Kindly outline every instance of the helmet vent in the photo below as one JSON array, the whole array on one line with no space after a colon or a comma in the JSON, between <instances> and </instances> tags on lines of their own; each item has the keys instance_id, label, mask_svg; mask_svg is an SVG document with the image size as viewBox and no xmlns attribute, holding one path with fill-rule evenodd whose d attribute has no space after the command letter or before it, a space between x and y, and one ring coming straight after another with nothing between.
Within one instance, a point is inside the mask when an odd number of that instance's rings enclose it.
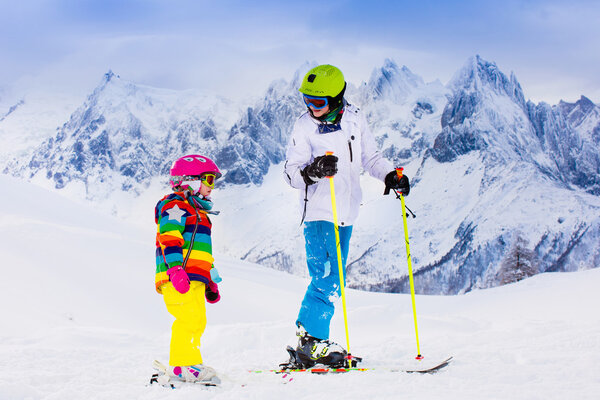
<instances>
[{"instance_id":1,"label":"helmet vent","mask_svg":"<svg viewBox=\"0 0 600 400\"><path fill-rule=\"evenodd\" d=\"M307 79L308 82L313 83L316 77L316 75L314 74L310 74Z\"/></svg>"}]
</instances>

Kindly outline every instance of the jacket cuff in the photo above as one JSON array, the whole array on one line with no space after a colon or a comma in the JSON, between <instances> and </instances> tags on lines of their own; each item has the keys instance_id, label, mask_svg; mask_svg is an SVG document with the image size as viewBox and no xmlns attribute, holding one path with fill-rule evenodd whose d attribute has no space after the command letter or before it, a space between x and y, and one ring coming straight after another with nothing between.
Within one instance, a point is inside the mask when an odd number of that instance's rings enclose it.
<instances>
[{"instance_id":1,"label":"jacket cuff","mask_svg":"<svg viewBox=\"0 0 600 400\"><path fill-rule=\"evenodd\" d=\"M319 180L318 178L309 176L305 169L309 168L307 167L302 170L301 169L301 174L306 185L310 185L314 184Z\"/></svg>"}]
</instances>

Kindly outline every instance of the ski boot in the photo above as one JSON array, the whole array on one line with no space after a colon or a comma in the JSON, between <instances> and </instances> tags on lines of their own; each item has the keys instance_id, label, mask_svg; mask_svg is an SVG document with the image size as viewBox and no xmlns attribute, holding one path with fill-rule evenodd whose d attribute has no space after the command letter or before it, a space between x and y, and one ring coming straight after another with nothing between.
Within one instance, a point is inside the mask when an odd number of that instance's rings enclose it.
<instances>
[{"instance_id":1,"label":"ski boot","mask_svg":"<svg viewBox=\"0 0 600 400\"><path fill-rule=\"evenodd\" d=\"M299 326L297 333L298 338L298 344L295 351L298 360L303 364L305 368L309 368L317 364L322 364L334 368L347 367L347 359L348 353L342 346L328 340L323 340L310 336L302 326Z\"/></svg>"},{"instance_id":2,"label":"ski boot","mask_svg":"<svg viewBox=\"0 0 600 400\"><path fill-rule=\"evenodd\" d=\"M218 378L214 369L208 366L201 364L189 366L168 366L167 371L170 378L184 382L199 383L207 385L217 384L220 383Z\"/></svg>"},{"instance_id":3,"label":"ski boot","mask_svg":"<svg viewBox=\"0 0 600 400\"><path fill-rule=\"evenodd\" d=\"M189 383L200 384L206 386L218 386L221 382L214 369L206 365L200 364L189 366L167 366L157 361L154 361L154 368L159 372L152 376L150 383L157 383L167 387L175 388L174 383Z\"/></svg>"}]
</instances>

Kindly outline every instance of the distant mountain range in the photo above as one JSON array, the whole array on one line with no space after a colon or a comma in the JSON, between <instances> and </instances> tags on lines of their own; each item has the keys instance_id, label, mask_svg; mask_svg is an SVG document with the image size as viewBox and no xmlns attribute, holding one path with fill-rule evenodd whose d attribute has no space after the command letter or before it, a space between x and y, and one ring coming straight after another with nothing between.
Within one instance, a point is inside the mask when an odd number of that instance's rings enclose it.
<instances>
[{"instance_id":1,"label":"distant mountain range","mask_svg":"<svg viewBox=\"0 0 600 400\"><path fill-rule=\"evenodd\" d=\"M420 212L410 225L417 292L450 294L499 285L501 269L520 269L519 261L507 263L509 253L527 255L525 262L537 272L572 271L600 266L600 108L584 96L575 103L535 104L526 100L515 74L505 75L495 64L476 56L469 59L448 84L424 82L421 77L389 60L373 71L369 80L356 86L349 82L346 98L365 110L382 152L397 165L406 165L414 187L408 199ZM52 184L57 190L76 185L86 188L81 195L96 202L109 201L112 193L123 191L134 195L143 194L156 176L165 181L171 161L184 153L197 152L212 156L225 173L221 189L233 192L240 184L261 187L266 172L281 165L292 125L304 108L297 91L300 79L311 65L303 65L290 81L274 81L254 105L240 109L233 101L188 91L180 92L146 87L125 81L111 71L52 137L30 145L30 150L5 160L2 172ZM387 239L398 235L397 226L389 227L389 213L398 213L395 202L379 200L373 203L365 202L353 239L348 278L350 286L371 290L399 292L408 291L403 243ZM301 241L298 231L265 226L263 232L235 232L236 246L227 247L232 255L298 274L305 274L301 248L287 245L292 238ZM235 218L261 217L269 210L250 211L242 205L225 223L233 228ZM0 112L0 129L27 105L20 102ZM272 196L271 191L256 195Z\"/></svg>"}]
</instances>

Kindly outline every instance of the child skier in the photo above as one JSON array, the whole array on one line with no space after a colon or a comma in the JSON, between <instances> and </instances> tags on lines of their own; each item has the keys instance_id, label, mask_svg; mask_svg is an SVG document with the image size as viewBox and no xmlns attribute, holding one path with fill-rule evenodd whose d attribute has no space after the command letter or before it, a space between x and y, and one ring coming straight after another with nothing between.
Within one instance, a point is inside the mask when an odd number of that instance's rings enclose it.
<instances>
[{"instance_id":1,"label":"child skier","mask_svg":"<svg viewBox=\"0 0 600 400\"><path fill-rule=\"evenodd\" d=\"M170 170L170 183L173 191L158 202L155 209L155 221L157 225L156 248L156 267L155 284L157 292L162 294L168 311L175 319L172 329L169 366L166 371L170 378L188 382L219 383L213 368L204 365L200 350L200 340L206 325L205 299L210 303L215 303L221 300L217 283L220 279L213 264L211 237L211 222L208 216L213 204L210 197L215 182L221 175L217 166L210 158L199 155L187 155L176 160Z\"/></svg>"},{"instance_id":2,"label":"child skier","mask_svg":"<svg viewBox=\"0 0 600 400\"><path fill-rule=\"evenodd\" d=\"M354 222L357 217L362 195L359 178L363 168L376 178L384 181L387 191L397 189L407 196L410 189L407 176L399 177L391 163L381 156L363 113L344 99L346 84L342 72L336 67L329 65L318 65L306 74L299 89L307 109L295 123L287 149L284 175L288 184L299 190L303 215L306 256L311 281L307 289L296 321L298 344L291 364L301 362L305 368L318 363L333 366L343 366L346 361L347 351L339 345L328 340L330 323L335 308L334 301L340 294L340 282L330 188L326 177L335 176L335 186L339 224L339 232L342 267L344 271ZM333 151L333 155L325 154Z\"/></svg>"}]
</instances>

